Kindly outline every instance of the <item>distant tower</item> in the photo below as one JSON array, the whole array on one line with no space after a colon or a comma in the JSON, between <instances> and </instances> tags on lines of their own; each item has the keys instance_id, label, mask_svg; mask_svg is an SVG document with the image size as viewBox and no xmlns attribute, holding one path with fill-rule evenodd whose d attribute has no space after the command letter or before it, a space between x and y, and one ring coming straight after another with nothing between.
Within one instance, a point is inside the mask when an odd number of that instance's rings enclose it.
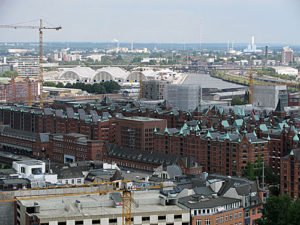
<instances>
[{"instance_id":1,"label":"distant tower","mask_svg":"<svg viewBox=\"0 0 300 225\"><path fill-rule=\"evenodd\" d=\"M290 47L286 46L288 47L284 47L282 53L282 64L284 65L288 65L294 61L294 54L293 50Z\"/></svg>"},{"instance_id":2,"label":"distant tower","mask_svg":"<svg viewBox=\"0 0 300 225\"><path fill-rule=\"evenodd\" d=\"M254 47L255 43L255 38L256 37L252 36L252 42L251 40L252 49Z\"/></svg>"},{"instance_id":3,"label":"distant tower","mask_svg":"<svg viewBox=\"0 0 300 225\"><path fill-rule=\"evenodd\" d=\"M264 64L267 65L268 63L268 46L265 46L265 60Z\"/></svg>"}]
</instances>

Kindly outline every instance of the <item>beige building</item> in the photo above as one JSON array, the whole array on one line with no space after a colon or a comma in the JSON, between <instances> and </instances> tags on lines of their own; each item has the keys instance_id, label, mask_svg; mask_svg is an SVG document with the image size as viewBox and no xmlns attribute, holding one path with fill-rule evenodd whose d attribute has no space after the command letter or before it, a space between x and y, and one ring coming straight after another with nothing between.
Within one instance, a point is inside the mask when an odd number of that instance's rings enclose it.
<instances>
[{"instance_id":1,"label":"beige building","mask_svg":"<svg viewBox=\"0 0 300 225\"><path fill-rule=\"evenodd\" d=\"M122 199L120 193L112 193L114 194L100 195L86 195L62 197L22 200L17 201L16 214L16 220L18 225L34 225L32 224L46 225L122 225ZM132 205L132 218L133 224L157 224L164 225L168 224L181 225L188 225L190 221L190 215L188 210L185 210L176 205L166 205L164 201L161 200L159 191L138 191L134 193L134 202Z\"/></svg>"}]
</instances>

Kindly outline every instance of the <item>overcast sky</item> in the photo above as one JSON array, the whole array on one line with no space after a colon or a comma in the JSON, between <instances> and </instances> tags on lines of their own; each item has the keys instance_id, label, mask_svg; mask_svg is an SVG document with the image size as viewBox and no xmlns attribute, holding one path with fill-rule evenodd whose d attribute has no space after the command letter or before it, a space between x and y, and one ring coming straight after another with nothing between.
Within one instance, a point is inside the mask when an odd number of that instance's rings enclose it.
<instances>
[{"instance_id":1,"label":"overcast sky","mask_svg":"<svg viewBox=\"0 0 300 225\"><path fill-rule=\"evenodd\" d=\"M60 31L47 31L45 35L45 41L82 41L103 42L117 39L121 42L133 42L180 43L196 43L203 42L208 43L233 41L237 43L244 43L249 42L252 35L256 37L257 42L266 43L300 44L300 0L0 0L0 24L12 24L20 22L35 20L42 18L54 25L60 25L64 28ZM37 32L30 30L18 30L0 29L0 41L37 41ZM39 24L35 22L30 24Z\"/></svg>"}]
</instances>

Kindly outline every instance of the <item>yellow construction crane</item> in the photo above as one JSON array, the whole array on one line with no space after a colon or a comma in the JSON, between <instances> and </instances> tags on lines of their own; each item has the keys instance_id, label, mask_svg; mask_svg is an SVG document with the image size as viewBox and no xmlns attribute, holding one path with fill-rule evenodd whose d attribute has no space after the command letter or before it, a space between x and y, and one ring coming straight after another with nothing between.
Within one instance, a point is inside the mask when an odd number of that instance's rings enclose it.
<instances>
[{"instance_id":1,"label":"yellow construction crane","mask_svg":"<svg viewBox=\"0 0 300 225\"><path fill-rule=\"evenodd\" d=\"M40 102L40 106L42 109L43 105L43 97L42 93L43 87L43 70L42 66L43 58L43 30L59 30L63 28L61 26L55 27L47 27L43 26L43 22L41 18L39 26L19 25L0 25L0 28L20 29L35 29L39 31L39 74L40 90L40 94L39 98ZM32 105L32 95L30 95L31 97L31 99L28 99L28 105L30 106ZM28 91L31 91L31 87L30 86Z\"/></svg>"}]
</instances>

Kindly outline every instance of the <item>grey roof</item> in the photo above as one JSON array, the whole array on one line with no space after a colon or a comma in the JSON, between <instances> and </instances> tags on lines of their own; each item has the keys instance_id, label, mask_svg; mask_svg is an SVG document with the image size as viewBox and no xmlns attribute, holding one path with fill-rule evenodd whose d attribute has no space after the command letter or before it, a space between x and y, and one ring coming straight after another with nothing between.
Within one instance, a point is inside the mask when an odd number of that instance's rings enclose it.
<instances>
[{"instance_id":1,"label":"grey roof","mask_svg":"<svg viewBox=\"0 0 300 225\"><path fill-rule=\"evenodd\" d=\"M194 188L194 190L195 194L200 195L207 196L211 196L211 195L216 193L209 187L206 187L206 186L204 187L198 187Z\"/></svg>"},{"instance_id":2,"label":"grey roof","mask_svg":"<svg viewBox=\"0 0 300 225\"><path fill-rule=\"evenodd\" d=\"M3 134L11 135L11 136L15 137L17 136L34 141L35 141L37 137L36 133L31 132L27 131L24 131L16 129L10 128L11 127L4 125L2 125L0 126L1 128L0 132Z\"/></svg>"},{"instance_id":3,"label":"grey roof","mask_svg":"<svg viewBox=\"0 0 300 225\"><path fill-rule=\"evenodd\" d=\"M179 161L180 157L176 155L166 155L162 153L156 152L150 152L135 150L120 147L116 145L110 144L106 144L108 153L109 156L128 160L133 161L145 162L153 164L162 165L160 164L170 165L175 163Z\"/></svg>"},{"instance_id":4,"label":"grey roof","mask_svg":"<svg viewBox=\"0 0 300 225\"><path fill-rule=\"evenodd\" d=\"M49 137L50 133L39 133L40 141L43 142L49 142Z\"/></svg>"},{"instance_id":5,"label":"grey roof","mask_svg":"<svg viewBox=\"0 0 300 225\"><path fill-rule=\"evenodd\" d=\"M224 181L223 185L220 190L219 189L218 195L222 196L223 195L231 188L235 188L238 194L241 195L247 195L251 192L253 192L257 191L257 186L255 182L244 178L234 177L229 177L220 175L212 174L213 175L209 175L208 180L213 179L219 179Z\"/></svg>"},{"instance_id":6,"label":"grey roof","mask_svg":"<svg viewBox=\"0 0 300 225\"><path fill-rule=\"evenodd\" d=\"M184 175L183 174L183 173L180 167L176 165L171 165L167 166L167 172L172 180L174 178L176 177Z\"/></svg>"},{"instance_id":7,"label":"grey roof","mask_svg":"<svg viewBox=\"0 0 300 225\"><path fill-rule=\"evenodd\" d=\"M82 172L82 169L79 167L67 167L69 168L54 169L54 172L57 173L58 177L58 179L64 179L79 178L83 178L84 176Z\"/></svg>"},{"instance_id":8,"label":"grey roof","mask_svg":"<svg viewBox=\"0 0 300 225\"><path fill-rule=\"evenodd\" d=\"M20 178L14 178L10 179L0 179L0 184L5 185L15 185L19 184L28 185L31 183L28 179Z\"/></svg>"},{"instance_id":9,"label":"grey roof","mask_svg":"<svg viewBox=\"0 0 300 225\"><path fill-rule=\"evenodd\" d=\"M193 196L184 197L179 199L178 202L183 205L191 209L199 209L212 208L222 206L229 204L235 203L241 201L238 199L236 199L224 197L207 197L199 195L191 195Z\"/></svg>"}]
</instances>

